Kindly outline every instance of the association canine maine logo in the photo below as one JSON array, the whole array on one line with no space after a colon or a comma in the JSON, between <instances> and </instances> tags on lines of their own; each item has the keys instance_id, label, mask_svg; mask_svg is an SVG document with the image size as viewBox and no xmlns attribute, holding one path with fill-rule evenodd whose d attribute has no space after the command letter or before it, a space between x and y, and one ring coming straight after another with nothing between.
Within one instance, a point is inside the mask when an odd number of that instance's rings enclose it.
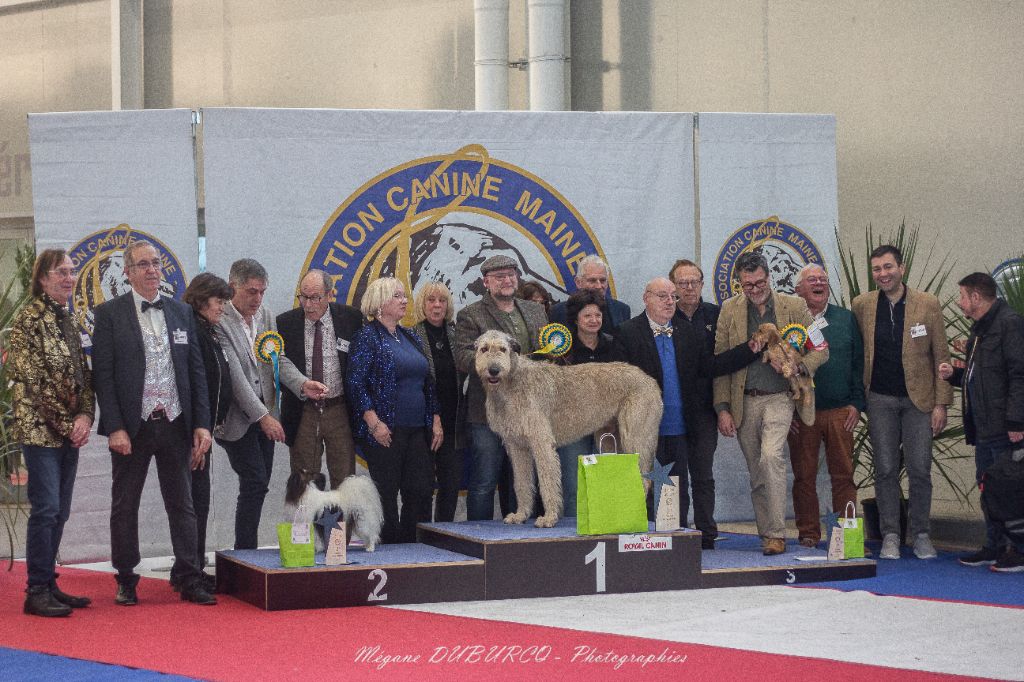
<instances>
[{"instance_id":1,"label":"association canine maine logo","mask_svg":"<svg viewBox=\"0 0 1024 682\"><path fill-rule=\"evenodd\" d=\"M79 273L72 299L75 316L80 328L84 334L83 339L90 338L93 330L93 307L132 290L124 267L123 250L128 244L141 239L151 242L157 250L161 260L163 277L160 287L160 293L170 297L180 298L186 287L184 274L176 255L165 245L153 235L132 228L126 224L121 224L111 229L94 232L68 250L68 254Z\"/></svg>"},{"instance_id":2,"label":"association canine maine logo","mask_svg":"<svg viewBox=\"0 0 1024 682\"><path fill-rule=\"evenodd\" d=\"M809 263L823 264L822 253L811 237L798 228L781 220L776 215L765 219L754 221L739 228L726 240L715 261L713 277L713 288L716 302L720 304L741 291L738 282L733 276L736 261L742 253L749 251L760 252L767 260L772 289L784 293L794 293L796 277L802 267Z\"/></svg>"},{"instance_id":3,"label":"association canine maine logo","mask_svg":"<svg viewBox=\"0 0 1024 682\"><path fill-rule=\"evenodd\" d=\"M518 262L524 279L540 281L556 299L563 299L572 288L577 265L588 254L605 255L583 217L558 191L530 172L492 157L484 147L473 143L450 154L416 159L378 174L349 196L327 221L310 250L304 267L326 270L334 280L336 300L358 306L366 286L377 277L393 276L402 281L410 294L429 281L442 281L454 295L456 309L478 300L484 291L479 265L490 256L503 253Z\"/></svg>"}]
</instances>

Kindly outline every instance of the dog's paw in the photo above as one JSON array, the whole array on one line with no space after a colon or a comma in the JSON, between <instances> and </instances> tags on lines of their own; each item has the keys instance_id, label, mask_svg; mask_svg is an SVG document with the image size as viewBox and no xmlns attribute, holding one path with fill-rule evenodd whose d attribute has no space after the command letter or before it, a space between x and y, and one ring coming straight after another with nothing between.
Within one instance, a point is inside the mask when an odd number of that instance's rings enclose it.
<instances>
[{"instance_id":1,"label":"dog's paw","mask_svg":"<svg viewBox=\"0 0 1024 682\"><path fill-rule=\"evenodd\" d=\"M509 524L523 524L527 517L525 514L517 513L512 513L507 515L504 519L504 523Z\"/></svg>"},{"instance_id":2,"label":"dog's paw","mask_svg":"<svg viewBox=\"0 0 1024 682\"><path fill-rule=\"evenodd\" d=\"M535 527L540 528L547 528L554 527L558 521L558 517L554 515L543 515L545 516L538 517L535 522Z\"/></svg>"},{"instance_id":3,"label":"dog's paw","mask_svg":"<svg viewBox=\"0 0 1024 682\"><path fill-rule=\"evenodd\" d=\"M374 552L376 547L375 543L369 543L364 546L364 550L367 552Z\"/></svg>"}]
</instances>

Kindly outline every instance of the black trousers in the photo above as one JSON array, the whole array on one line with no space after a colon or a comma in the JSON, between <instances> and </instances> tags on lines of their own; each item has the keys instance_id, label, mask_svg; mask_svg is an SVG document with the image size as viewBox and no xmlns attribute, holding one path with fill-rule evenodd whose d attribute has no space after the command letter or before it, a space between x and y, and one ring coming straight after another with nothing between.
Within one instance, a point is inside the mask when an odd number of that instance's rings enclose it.
<instances>
[{"instance_id":1,"label":"black trousers","mask_svg":"<svg viewBox=\"0 0 1024 682\"><path fill-rule=\"evenodd\" d=\"M206 539L211 497L210 460L210 454L208 451L204 457L204 465L202 469L194 469L191 473L191 494L194 512L196 517L197 551L197 556L200 568L206 567Z\"/></svg>"},{"instance_id":2,"label":"black trousers","mask_svg":"<svg viewBox=\"0 0 1024 682\"><path fill-rule=\"evenodd\" d=\"M183 418L174 421L154 420L144 422L131 442L132 452L129 456L111 452L112 470L112 498L110 522L112 566L117 570L119 582L131 582L134 578L134 568L140 561L138 529L138 513L143 489L151 460L155 458L160 489L168 519L174 560L170 575L171 580L181 585L189 585L197 579L200 571L197 553L196 519L191 498L191 434L187 433Z\"/></svg>"},{"instance_id":3,"label":"black trousers","mask_svg":"<svg viewBox=\"0 0 1024 682\"><path fill-rule=\"evenodd\" d=\"M687 422L687 432L685 436L687 444L687 464L692 495L694 526L702 532L703 539L714 539L719 535L714 517L716 492L713 473L714 457L718 442L717 420L713 417ZM685 523L685 508L681 517Z\"/></svg>"},{"instance_id":4,"label":"black trousers","mask_svg":"<svg viewBox=\"0 0 1024 682\"><path fill-rule=\"evenodd\" d=\"M258 532L264 500L269 490L269 484L273 468L274 444L263 432L258 423L252 423L242 437L235 441L217 440L227 453L230 465L239 478L239 491L236 503L234 549L255 549L258 545Z\"/></svg>"},{"instance_id":5,"label":"black trousers","mask_svg":"<svg viewBox=\"0 0 1024 682\"><path fill-rule=\"evenodd\" d=\"M450 522L454 520L463 474L463 464L461 452L457 451L455 447L455 424L453 420L450 424L443 421L442 426L445 437L441 446L434 455L434 470L437 486L437 491L434 510L434 520L438 522Z\"/></svg>"},{"instance_id":6,"label":"black trousers","mask_svg":"<svg viewBox=\"0 0 1024 682\"><path fill-rule=\"evenodd\" d=\"M369 472L380 493L384 519L382 543L416 542L416 523L430 521L433 490L433 459L429 447L430 432L425 427L397 427L392 430L391 447L385 448L371 438L361 443ZM401 515L398 509L398 497L401 493Z\"/></svg>"}]
</instances>

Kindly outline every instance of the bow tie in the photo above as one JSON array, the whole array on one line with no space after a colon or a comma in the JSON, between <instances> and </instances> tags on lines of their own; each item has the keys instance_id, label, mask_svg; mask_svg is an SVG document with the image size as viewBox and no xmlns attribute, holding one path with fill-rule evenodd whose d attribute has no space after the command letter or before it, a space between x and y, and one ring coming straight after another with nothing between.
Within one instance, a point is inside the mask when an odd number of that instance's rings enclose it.
<instances>
[{"instance_id":1,"label":"bow tie","mask_svg":"<svg viewBox=\"0 0 1024 682\"><path fill-rule=\"evenodd\" d=\"M667 326L658 327L654 328L653 332L655 337L663 335L671 338L673 333L673 326Z\"/></svg>"},{"instance_id":2,"label":"bow tie","mask_svg":"<svg viewBox=\"0 0 1024 682\"><path fill-rule=\"evenodd\" d=\"M164 306L164 302L162 299L158 299L156 302L152 303L145 301L142 302L141 309L143 313L147 312L150 308L154 308L158 310L163 310Z\"/></svg>"}]
</instances>

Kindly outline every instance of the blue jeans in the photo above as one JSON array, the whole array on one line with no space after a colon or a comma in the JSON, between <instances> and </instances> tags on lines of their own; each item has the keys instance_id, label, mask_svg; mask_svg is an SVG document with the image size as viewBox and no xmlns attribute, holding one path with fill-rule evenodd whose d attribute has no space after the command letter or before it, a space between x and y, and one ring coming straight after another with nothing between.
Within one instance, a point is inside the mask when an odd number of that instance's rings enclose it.
<instances>
[{"instance_id":1,"label":"blue jeans","mask_svg":"<svg viewBox=\"0 0 1024 682\"><path fill-rule=\"evenodd\" d=\"M60 448L24 445L22 449L28 473L27 495L31 506L31 512L27 523L26 554L29 587L50 585L55 577L55 562L62 536L64 525L69 517L78 463L79 451L66 440Z\"/></svg>"},{"instance_id":2,"label":"blue jeans","mask_svg":"<svg viewBox=\"0 0 1024 682\"><path fill-rule=\"evenodd\" d=\"M1001 437L983 440L979 439L975 445L976 473L976 481L980 484L985 471L1011 450L1012 444L1005 434ZM1001 525L990 520L985 514L986 534L985 548L1000 550L1009 543Z\"/></svg>"},{"instance_id":3,"label":"blue jeans","mask_svg":"<svg viewBox=\"0 0 1024 682\"><path fill-rule=\"evenodd\" d=\"M467 497L467 520L492 520L494 516L494 493L502 476L503 463L508 457L499 437L485 424L468 423L471 442L471 469ZM513 492L509 490L510 508L514 510L516 506Z\"/></svg>"},{"instance_id":4,"label":"blue jeans","mask_svg":"<svg viewBox=\"0 0 1024 682\"><path fill-rule=\"evenodd\" d=\"M274 442L268 439L261 429L258 423L253 423L242 437L235 441L216 440L225 450L232 468L239 477L239 492L237 497L235 521L235 540L234 549L255 549L258 545L258 532L263 503L268 491L273 466Z\"/></svg>"},{"instance_id":5,"label":"blue jeans","mask_svg":"<svg viewBox=\"0 0 1024 682\"><path fill-rule=\"evenodd\" d=\"M561 480L563 500L563 517L575 517L577 513L577 491L578 457L583 455L594 454L595 452L592 436L586 436L576 441L556 449L561 467Z\"/></svg>"}]
</instances>

